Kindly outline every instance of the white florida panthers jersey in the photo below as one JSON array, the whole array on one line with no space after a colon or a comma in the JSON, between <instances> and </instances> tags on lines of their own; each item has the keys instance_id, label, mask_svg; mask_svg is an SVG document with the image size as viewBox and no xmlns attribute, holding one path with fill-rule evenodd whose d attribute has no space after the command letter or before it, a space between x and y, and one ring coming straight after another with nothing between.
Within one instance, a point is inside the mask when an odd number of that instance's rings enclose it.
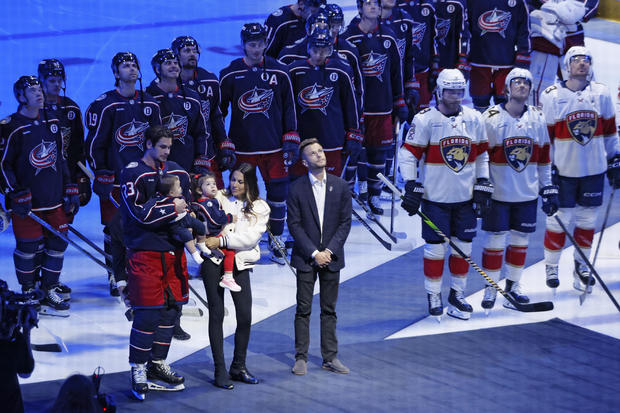
<instances>
[{"instance_id":1,"label":"white florida panthers jersey","mask_svg":"<svg viewBox=\"0 0 620 413\"><path fill-rule=\"evenodd\" d=\"M575 92L569 89L561 82L547 88L540 96L540 100L547 123L552 144L552 162L556 165L561 176L572 177L581 177L600 174L607 170L607 160L620 151L616 130L614 108L610 93L605 85L595 82L591 82L584 90Z\"/></svg>"},{"instance_id":2,"label":"white florida panthers jersey","mask_svg":"<svg viewBox=\"0 0 620 413\"><path fill-rule=\"evenodd\" d=\"M522 202L537 199L540 188L551 184L550 143L545 117L541 110L532 106L526 106L526 110L518 119L508 113L502 105L496 105L489 108L483 115L489 144L490 172L490 178L494 185L493 199L504 202Z\"/></svg>"},{"instance_id":3,"label":"white florida panthers jersey","mask_svg":"<svg viewBox=\"0 0 620 413\"><path fill-rule=\"evenodd\" d=\"M423 198L431 201L443 203L453 203L471 200L473 195L473 186L477 178L489 178L487 146L488 142L481 114L470 108L463 106L456 116L445 116L436 108L428 108L416 114L403 146L399 150L401 176L406 180L417 180L425 186ZM418 180L417 173L418 161L423 161L420 165L420 176Z\"/></svg>"}]
</instances>

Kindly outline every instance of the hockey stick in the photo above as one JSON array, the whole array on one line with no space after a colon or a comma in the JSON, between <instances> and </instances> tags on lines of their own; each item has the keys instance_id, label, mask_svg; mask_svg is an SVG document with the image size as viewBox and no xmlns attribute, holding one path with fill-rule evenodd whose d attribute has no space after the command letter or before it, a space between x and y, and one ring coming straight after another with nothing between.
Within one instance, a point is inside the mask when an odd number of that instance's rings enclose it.
<instances>
[{"instance_id":1,"label":"hockey stick","mask_svg":"<svg viewBox=\"0 0 620 413\"><path fill-rule=\"evenodd\" d=\"M31 344L31 347L33 351L46 352L62 352L62 350L58 344L56 343L51 343L49 344Z\"/></svg>"},{"instance_id":2,"label":"hockey stick","mask_svg":"<svg viewBox=\"0 0 620 413\"><path fill-rule=\"evenodd\" d=\"M417 213L427 225L447 243L464 259L492 286L510 302L518 311L527 312L540 312L553 310L553 303L549 301L534 303L523 304L516 301L494 281L468 256L441 231L425 214L418 210ZM394 193L402 199L403 197L402 193L388 180L382 174L378 174L378 176L390 189Z\"/></svg>"},{"instance_id":3,"label":"hockey stick","mask_svg":"<svg viewBox=\"0 0 620 413\"><path fill-rule=\"evenodd\" d=\"M558 217L556 212L553 216L573 245L575 249L579 255L589 268L592 276L594 275L615 306L620 313L620 306L614 297L611 293L606 285L583 252L581 248L577 244L573 236L570 234L562 220ZM589 285L586 285L585 289L588 289ZM589 284L589 277L588 282Z\"/></svg>"},{"instance_id":4,"label":"hockey stick","mask_svg":"<svg viewBox=\"0 0 620 413\"><path fill-rule=\"evenodd\" d=\"M68 224L68 227L69 231L76 235L79 238L90 246L95 250L104 256L105 259L112 260L112 256L103 250L96 244L72 226Z\"/></svg>"},{"instance_id":5,"label":"hockey stick","mask_svg":"<svg viewBox=\"0 0 620 413\"><path fill-rule=\"evenodd\" d=\"M35 214L32 211L28 213L29 217L40 224L56 236L60 238L64 241L72 245L77 249L88 257L107 271L112 272L114 271L104 263L95 257L83 248L78 244L56 229L46 221Z\"/></svg>"},{"instance_id":6,"label":"hockey stick","mask_svg":"<svg viewBox=\"0 0 620 413\"><path fill-rule=\"evenodd\" d=\"M92 182L94 182L95 178L94 174L89 170L86 167L81 161L77 161L77 165L87 176L91 181ZM120 205L119 204L114 198L111 192L108 197L111 202L115 208L120 209Z\"/></svg>"},{"instance_id":7,"label":"hockey stick","mask_svg":"<svg viewBox=\"0 0 620 413\"><path fill-rule=\"evenodd\" d=\"M286 250L275 237L268 227L267 232L270 239L280 253L285 262L295 277L297 276L296 272L291 265L289 260L288 259L288 255Z\"/></svg>"},{"instance_id":8,"label":"hockey stick","mask_svg":"<svg viewBox=\"0 0 620 413\"><path fill-rule=\"evenodd\" d=\"M398 153L400 138L400 134L402 127L400 120L398 120L395 127L395 132L394 137L395 143L394 148L395 148L393 160L392 177L394 186L396 186L397 167L398 157ZM390 234L394 232L395 203L396 199L396 194L392 193L391 201L390 216ZM395 242L397 240L392 240Z\"/></svg>"},{"instance_id":9,"label":"hockey stick","mask_svg":"<svg viewBox=\"0 0 620 413\"><path fill-rule=\"evenodd\" d=\"M353 209L352 208L352 213L355 218L378 240L387 250L391 251L392 249L392 245L390 242L386 241L378 235L362 217Z\"/></svg>"}]
</instances>

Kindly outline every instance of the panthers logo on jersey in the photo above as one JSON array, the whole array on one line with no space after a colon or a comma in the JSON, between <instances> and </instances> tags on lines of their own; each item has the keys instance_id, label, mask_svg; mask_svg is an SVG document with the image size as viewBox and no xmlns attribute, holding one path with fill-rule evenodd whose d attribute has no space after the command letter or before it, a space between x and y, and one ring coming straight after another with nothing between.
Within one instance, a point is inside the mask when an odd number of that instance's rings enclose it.
<instances>
[{"instance_id":1,"label":"panthers logo on jersey","mask_svg":"<svg viewBox=\"0 0 620 413\"><path fill-rule=\"evenodd\" d=\"M268 112L271 106L272 101L274 97L274 92L270 89L263 89L256 87L253 89L248 91L241 95L238 100L238 107L244 114L243 119L252 114L262 114L269 119L269 114Z\"/></svg>"},{"instance_id":2,"label":"panthers logo on jersey","mask_svg":"<svg viewBox=\"0 0 620 413\"><path fill-rule=\"evenodd\" d=\"M460 136L452 136L440 140L439 145L441 154L445 164L452 170L457 173L463 169L467 163L471 152L471 141L469 138Z\"/></svg>"},{"instance_id":3,"label":"panthers logo on jersey","mask_svg":"<svg viewBox=\"0 0 620 413\"><path fill-rule=\"evenodd\" d=\"M362 73L364 77L375 77L382 82L383 80L382 76L384 72L388 57L387 54L378 54L371 51L371 52L361 57L362 61L361 66Z\"/></svg>"},{"instance_id":4,"label":"panthers logo on jersey","mask_svg":"<svg viewBox=\"0 0 620 413\"><path fill-rule=\"evenodd\" d=\"M186 116L176 115L172 112L170 115L163 118L162 121L163 126L165 126L172 132L174 140L179 140L182 144L186 144L184 139L187 134L188 126L188 119Z\"/></svg>"},{"instance_id":5,"label":"panthers logo on jersey","mask_svg":"<svg viewBox=\"0 0 620 413\"><path fill-rule=\"evenodd\" d=\"M57 144L53 141L43 141L31 150L29 156L29 160L32 166L36 169L35 176L38 175L41 170L51 167L56 172L57 148Z\"/></svg>"},{"instance_id":6,"label":"panthers logo on jersey","mask_svg":"<svg viewBox=\"0 0 620 413\"><path fill-rule=\"evenodd\" d=\"M423 41L426 30L426 23L420 23L414 22L413 26L412 35L412 45L417 47L420 51L422 48L422 41Z\"/></svg>"},{"instance_id":7,"label":"panthers logo on jersey","mask_svg":"<svg viewBox=\"0 0 620 413\"><path fill-rule=\"evenodd\" d=\"M504 154L508 164L517 172L522 172L529 163L533 152L534 143L532 138L526 137L512 137L504 140L503 144Z\"/></svg>"},{"instance_id":8,"label":"panthers logo on jersey","mask_svg":"<svg viewBox=\"0 0 620 413\"><path fill-rule=\"evenodd\" d=\"M120 145L119 152L128 147L138 147L142 152L144 145L144 134L149 125L147 122L139 122L134 119L130 122L125 124L118 128L115 134L115 141Z\"/></svg>"},{"instance_id":9,"label":"panthers logo on jersey","mask_svg":"<svg viewBox=\"0 0 620 413\"><path fill-rule=\"evenodd\" d=\"M299 92L297 100L301 108L301 114L308 110L320 110L325 115L327 115L326 110L329 104L334 91L334 87L325 87L316 83L303 89Z\"/></svg>"},{"instance_id":10,"label":"panthers logo on jersey","mask_svg":"<svg viewBox=\"0 0 620 413\"><path fill-rule=\"evenodd\" d=\"M448 19L444 19L437 17L437 21L436 25L437 35L436 40L440 43L445 46L446 44L446 39L450 29L451 21Z\"/></svg>"},{"instance_id":11,"label":"panthers logo on jersey","mask_svg":"<svg viewBox=\"0 0 620 413\"><path fill-rule=\"evenodd\" d=\"M498 33L505 39L505 31L509 24L512 16L510 12L502 11L495 8L486 12L482 13L478 19L478 24L481 30L481 36L489 32L494 33Z\"/></svg>"},{"instance_id":12,"label":"panthers logo on jersey","mask_svg":"<svg viewBox=\"0 0 620 413\"><path fill-rule=\"evenodd\" d=\"M577 111L568 114L566 118L567 126L570 134L573 139L580 144L585 146L590 142L594 135L597 125L597 114L593 111Z\"/></svg>"}]
</instances>

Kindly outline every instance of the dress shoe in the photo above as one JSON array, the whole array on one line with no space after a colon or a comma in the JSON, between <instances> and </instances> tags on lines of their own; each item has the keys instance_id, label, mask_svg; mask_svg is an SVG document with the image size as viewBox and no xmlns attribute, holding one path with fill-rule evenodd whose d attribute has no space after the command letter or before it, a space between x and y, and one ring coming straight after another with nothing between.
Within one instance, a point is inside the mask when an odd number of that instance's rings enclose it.
<instances>
[{"instance_id":1,"label":"dress shoe","mask_svg":"<svg viewBox=\"0 0 620 413\"><path fill-rule=\"evenodd\" d=\"M301 359L297 359L292 369L292 373L296 375L305 375L307 372L307 363L305 360Z\"/></svg>"},{"instance_id":2,"label":"dress shoe","mask_svg":"<svg viewBox=\"0 0 620 413\"><path fill-rule=\"evenodd\" d=\"M226 379L222 381L220 381L216 379L214 382L214 384L215 386L223 389L230 390L234 389L234 387L233 383L232 383Z\"/></svg>"},{"instance_id":3,"label":"dress shoe","mask_svg":"<svg viewBox=\"0 0 620 413\"><path fill-rule=\"evenodd\" d=\"M259 380L250 373L247 369L248 368L244 368L235 373L234 374L231 370L230 374L230 378L235 381L240 381L249 384L258 384Z\"/></svg>"},{"instance_id":4,"label":"dress shoe","mask_svg":"<svg viewBox=\"0 0 620 413\"><path fill-rule=\"evenodd\" d=\"M348 374L350 371L343 363L336 358L332 359L334 360L328 361L324 361L322 365L322 368L336 373L343 374Z\"/></svg>"}]
</instances>

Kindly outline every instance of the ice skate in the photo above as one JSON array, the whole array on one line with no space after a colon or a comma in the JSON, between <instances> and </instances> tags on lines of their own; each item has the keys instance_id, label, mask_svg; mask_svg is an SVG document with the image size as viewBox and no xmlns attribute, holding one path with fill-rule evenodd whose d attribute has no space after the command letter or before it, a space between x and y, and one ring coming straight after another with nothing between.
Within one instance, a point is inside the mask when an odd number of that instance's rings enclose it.
<instances>
[{"instance_id":1,"label":"ice skate","mask_svg":"<svg viewBox=\"0 0 620 413\"><path fill-rule=\"evenodd\" d=\"M282 248L286 254L286 249L283 248L284 244L280 236L274 236L275 240L277 241L278 245L272 240L270 238L269 244L269 248L271 252L269 258L272 261L280 265L284 265L286 264L285 260L280 251L280 248Z\"/></svg>"},{"instance_id":2,"label":"ice skate","mask_svg":"<svg viewBox=\"0 0 620 413\"><path fill-rule=\"evenodd\" d=\"M576 290L581 291L586 291L586 285L587 287L587 293L591 294L592 290L592 286L595 285L596 281L594 277L591 277L591 272L587 266L575 260L575 266L573 274L574 279L573 286Z\"/></svg>"},{"instance_id":3,"label":"ice skate","mask_svg":"<svg viewBox=\"0 0 620 413\"><path fill-rule=\"evenodd\" d=\"M489 315L490 311L494 306L496 301L497 291L495 287L487 285L485 288L484 293L483 299L481 305L485 312L485 315Z\"/></svg>"},{"instance_id":4,"label":"ice skate","mask_svg":"<svg viewBox=\"0 0 620 413\"><path fill-rule=\"evenodd\" d=\"M428 305L429 311L429 315L435 318L438 323L442 322L441 321L441 317L443 314L443 309L441 293L427 293Z\"/></svg>"},{"instance_id":5,"label":"ice skate","mask_svg":"<svg viewBox=\"0 0 620 413\"><path fill-rule=\"evenodd\" d=\"M451 288L448 300L449 305L448 315L452 317L464 320L468 320L471 316L473 309L471 305L467 303L464 296L462 292L459 292Z\"/></svg>"},{"instance_id":6,"label":"ice skate","mask_svg":"<svg viewBox=\"0 0 620 413\"><path fill-rule=\"evenodd\" d=\"M147 364L146 371L148 389L158 391L179 391L184 390L184 378L172 370L168 364L166 364L164 360L159 360L157 361L151 361ZM152 381L156 379L159 383Z\"/></svg>"},{"instance_id":7,"label":"ice skate","mask_svg":"<svg viewBox=\"0 0 620 413\"><path fill-rule=\"evenodd\" d=\"M514 282L510 280L506 280L506 290L507 294L519 304L526 304L530 302L529 297L522 293L520 283L518 282ZM506 299L503 305L506 308L516 310L513 304Z\"/></svg>"},{"instance_id":8,"label":"ice skate","mask_svg":"<svg viewBox=\"0 0 620 413\"><path fill-rule=\"evenodd\" d=\"M71 299L71 295L72 289L68 286L60 282L59 282L56 287L55 286L57 292L63 301L68 301Z\"/></svg>"},{"instance_id":9,"label":"ice skate","mask_svg":"<svg viewBox=\"0 0 620 413\"><path fill-rule=\"evenodd\" d=\"M53 316L64 317L69 317L69 310L70 306L69 303L63 301L63 300L57 291L56 285L47 291L45 297L41 301L40 314Z\"/></svg>"},{"instance_id":10,"label":"ice skate","mask_svg":"<svg viewBox=\"0 0 620 413\"><path fill-rule=\"evenodd\" d=\"M385 211L381 208L380 204L380 200L378 196L373 196L369 198L368 204L369 208L372 213L376 215L383 215Z\"/></svg>"},{"instance_id":11,"label":"ice skate","mask_svg":"<svg viewBox=\"0 0 620 413\"><path fill-rule=\"evenodd\" d=\"M546 275L546 285L551 288L556 289L559 285L560 284L558 276L558 265L551 265L547 264L545 267Z\"/></svg>"},{"instance_id":12,"label":"ice skate","mask_svg":"<svg viewBox=\"0 0 620 413\"><path fill-rule=\"evenodd\" d=\"M137 399L141 401L145 400L146 394L149 390L146 373L146 364L131 364L131 375L132 395Z\"/></svg>"}]
</instances>

